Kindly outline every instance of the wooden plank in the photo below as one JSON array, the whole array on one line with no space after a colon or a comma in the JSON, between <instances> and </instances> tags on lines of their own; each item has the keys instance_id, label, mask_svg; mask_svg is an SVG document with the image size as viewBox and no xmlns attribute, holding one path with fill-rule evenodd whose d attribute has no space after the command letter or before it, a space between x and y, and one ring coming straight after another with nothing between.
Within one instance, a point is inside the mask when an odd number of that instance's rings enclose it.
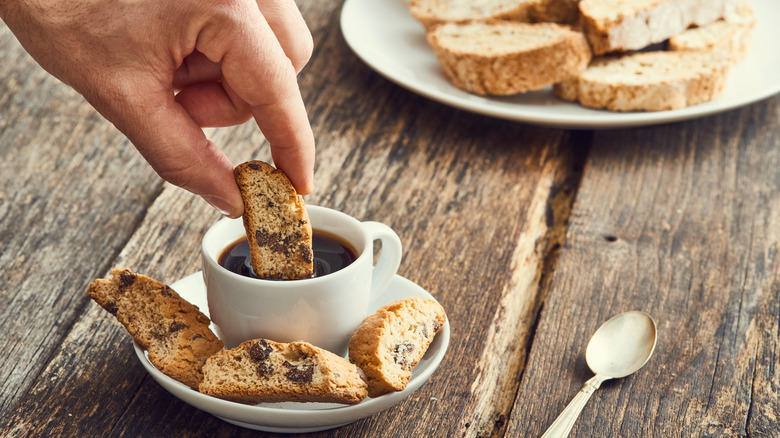
<instances>
[{"instance_id":1,"label":"wooden plank","mask_svg":"<svg viewBox=\"0 0 780 438\"><path fill-rule=\"evenodd\" d=\"M446 136L450 141L430 142L424 137L407 143L412 159L421 158L433 148L456 167L444 170L436 163L411 167L404 161L389 165L386 174L378 178L362 168L359 159L341 172L366 174L344 185L356 191L375 191L395 181L410 181L419 173L432 177L392 191L378 210L366 206L372 198L358 199L358 195L348 189L345 198L354 200L346 207L369 212L360 219L383 220L398 230L407 249L400 273L422 285L440 299L448 309L455 335L446 360L429 384L393 410L343 428L337 434L369 436L420 436L449 436L468 422L467 432L496 428L495 419L507 414L518 385L517 379L504 379L503 370L510 364L520 370L525 349L518 336L528 336L529 313L535 311L534 285L541 243L533 225L545 224L545 200L556 178L563 155L554 145L541 145L535 159L548 152L540 169L531 163L510 167L498 159L484 171L475 171L486 163L473 160L459 162L454 156L466 156L469 149L476 149L476 135L463 147L450 142L456 136L462 138L474 126L452 131ZM34 402L24 404L14 414L15 431L30 433L52 431L66 435L93 427L128 436L176 433L193 434L237 429L171 398L144 374L131 352L129 340L122 341L123 329L96 310L88 312L63 343L63 350L71 353L57 355L34 389ZM198 239L209 220L193 219L199 225L181 223L183 217L167 218L161 213L170 210L192 212L192 219L209 217L188 203L180 190L167 187L116 262L168 281L198 269ZM124 415L110 419L83 418L66 422L59 421L67 411L90 412L93 405ZM80 357L98 357L106 361L117 361L106 369L79 367L71 361ZM434 435L429 428L449 412L461 412L460 422L439 426ZM416 196L422 213L409 217L401 207L411 196ZM81 375L53 381L48 375L75 367ZM531 149L518 148L509 156L522 164ZM377 150L389 156L397 139L391 138ZM102 346L101 333L119 343ZM496 210L506 213L505 221L492 220ZM444 188L440 194L424 189L431 184ZM486 320L493 320L490 337L486 338ZM507 242L500 250L484 242ZM68 383L76 380L91 382L83 387ZM459 183L454 182L459 174L469 175ZM535 214L525 219L527 208ZM50 412L42 419L34 414ZM501 189L513 187L509 195ZM455 115L456 122L466 122ZM516 129L522 139L522 128Z\"/></svg>"},{"instance_id":2,"label":"wooden plank","mask_svg":"<svg viewBox=\"0 0 780 438\"><path fill-rule=\"evenodd\" d=\"M641 129L598 132L595 136L565 241L534 340L506 436L540 436L591 375L583 358L587 341L596 328L611 315L631 309L647 310L657 320L659 336L656 352L648 365L634 376L606 384L593 397L573 429L572 436L776 436L780 407L780 359L778 355L780 272L780 97L714 117L680 124Z\"/></svg>"},{"instance_id":3,"label":"wooden plank","mask_svg":"<svg viewBox=\"0 0 780 438\"><path fill-rule=\"evenodd\" d=\"M24 51L4 24L0 23L0 78L0 153L0 294L4 304L0 308L0 348L5 353L0 365L0 412L4 413L20 402L76 319L85 310L88 300L82 291L91 278L104 272L141 220L149 204L161 189L161 182L126 140L76 93L46 74Z\"/></svg>"},{"instance_id":4,"label":"wooden plank","mask_svg":"<svg viewBox=\"0 0 780 438\"><path fill-rule=\"evenodd\" d=\"M574 159L565 131L529 127L474 115L441 106L400 89L366 68L347 48L336 25L339 5L313 1L305 3L304 12L314 33L317 52L300 78L319 144L316 174L317 189L306 202L339 209L364 220L381 220L398 231L406 251L399 273L430 290L447 308L454 333L447 356L432 380L405 402L388 411L329 433L338 436L474 436L486 430L501 434L510 409L519 379L501 374L505 367L520 371L537 305L536 289L547 245L547 229L557 220L550 210L549 199L568 192ZM92 304L77 322L30 392L32 396L11 414L12 431L36 436L45 432L70 435L97 430L125 436L225 434L250 435L248 431L234 427L171 397L146 375L135 358L124 330ZM166 186L112 265L126 266L169 283L199 269L198 239L217 217L210 209L181 190ZM251 158L268 159L267 147L252 123L237 128L215 130L213 136L235 162ZM84 365L83 357L101 366Z\"/></svg>"}]
</instances>

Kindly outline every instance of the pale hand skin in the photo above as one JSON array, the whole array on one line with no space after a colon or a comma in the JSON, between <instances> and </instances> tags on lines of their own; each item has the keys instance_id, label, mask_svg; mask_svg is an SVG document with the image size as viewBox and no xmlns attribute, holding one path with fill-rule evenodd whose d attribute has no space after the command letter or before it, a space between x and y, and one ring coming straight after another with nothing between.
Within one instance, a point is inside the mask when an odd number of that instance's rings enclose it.
<instances>
[{"instance_id":1,"label":"pale hand skin","mask_svg":"<svg viewBox=\"0 0 780 438\"><path fill-rule=\"evenodd\" d=\"M314 139L297 83L297 75L313 53L311 35L293 0L0 0L0 16L34 59L47 71L76 90L107 119L125 134L161 177L198 195L230 217L239 217L243 211L243 204L233 177L231 161L203 134L202 127L236 125L254 118L270 144L275 165L286 173L300 194L310 193L313 188Z\"/></svg>"}]
</instances>

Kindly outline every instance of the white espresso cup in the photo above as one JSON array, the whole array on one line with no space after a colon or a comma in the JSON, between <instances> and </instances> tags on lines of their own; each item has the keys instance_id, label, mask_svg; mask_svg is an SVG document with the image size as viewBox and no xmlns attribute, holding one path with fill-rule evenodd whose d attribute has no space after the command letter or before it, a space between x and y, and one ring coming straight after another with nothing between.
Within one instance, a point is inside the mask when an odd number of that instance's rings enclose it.
<instances>
[{"instance_id":1,"label":"white espresso cup","mask_svg":"<svg viewBox=\"0 0 780 438\"><path fill-rule=\"evenodd\" d=\"M365 318L369 302L383 292L396 274L401 260L402 250L400 239L392 229L381 223L368 221L362 222L344 213L328 208L308 205L307 208L314 232L321 231L341 238L355 249L357 258L350 264L334 272L306 279L281 281L252 278L232 272L219 264L219 255L246 235L242 220L225 218L217 222L205 233L202 243L203 275L207 290L208 308L212 321L217 327L217 333L229 349L249 339L263 338L279 342L305 341L340 355L345 355L350 337ZM381 244L381 251L374 261L374 243L377 239Z\"/></svg>"}]
</instances>

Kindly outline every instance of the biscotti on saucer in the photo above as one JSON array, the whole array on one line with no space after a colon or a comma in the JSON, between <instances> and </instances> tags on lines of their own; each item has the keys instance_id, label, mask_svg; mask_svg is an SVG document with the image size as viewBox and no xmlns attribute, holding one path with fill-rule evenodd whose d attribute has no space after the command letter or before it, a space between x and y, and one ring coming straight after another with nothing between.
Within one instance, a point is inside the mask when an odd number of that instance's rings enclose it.
<instances>
[{"instance_id":1,"label":"biscotti on saucer","mask_svg":"<svg viewBox=\"0 0 780 438\"><path fill-rule=\"evenodd\" d=\"M199 388L201 393L232 401L249 404L290 401L305 402L324 402L357 404L367 396L367 385L359 369L344 358L305 342L279 343L263 339L245 341L234 349L222 350L207 360L203 368L204 378Z\"/></svg>"},{"instance_id":2,"label":"biscotti on saucer","mask_svg":"<svg viewBox=\"0 0 780 438\"><path fill-rule=\"evenodd\" d=\"M445 75L453 85L463 90L481 95L510 95L544 88L579 74L586 68L591 58L591 52L583 34L566 26L550 23L475 22L466 24L448 23L433 27L427 34L427 39L437 58Z\"/></svg>"},{"instance_id":3,"label":"biscotti on saucer","mask_svg":"<svg viewBox=\"0 0 780 438\"><path fill-rule=\"evenodd\" d=\"M422 358L439 330L446 321L445 311L440 304L433 300L416 297L394 301L379 308L376 313L367 317L362 324L354 333L349 342L349 359L364 372L368 382L368 396L375 397L391 392L405 389L412 375L412 371Z\"/></svg>"},{"instance_id":4,"label":"biscotti on saucer","mask_svg":"<svg viewBox=\"0 0 780 438\"><path fill-rule=\"evenodd\" d=\"M117 318L124 326L130 334L147 352L149 360L158 370L172 378L194 389L198 388L203 377L201 370L207 358L224 347L222 343L209 328L210 320L199 309L182 298L173 289L158 281L142 275L134 273L128 269L112 270L110 278L96 280L89 285L88 294L98 304Z\"/></svg>"},{"instance_id":5,"label":"biscotti on saucer","mask_svg":"<svg viewBox=\"0 0 780 438\"><path fill-rule=\"evenodd\" d=\"M285 173L262 161L250 161L235 167L234 174L244 205L243 220L250 248L251 265L257 277L289 280L305 278L313 276L313 257L311 224L303 200L297 193Z\"/></svg>"},{"instance_id":6,"label":"biscotti on saucer","mask_svg":"<svg viewBox=\"0 0 780 438\"><path fill-rule=\"evenodd\" d=\"M586 107L616 111L659 111L676 109L709 101L720 95L725 87L729 64L729 59L717 52L678 51L638 53L616 57L597 57L586 70L578 76L555 85L554 93L565 100L576 101Z\"/></svg>"}]
</instances>

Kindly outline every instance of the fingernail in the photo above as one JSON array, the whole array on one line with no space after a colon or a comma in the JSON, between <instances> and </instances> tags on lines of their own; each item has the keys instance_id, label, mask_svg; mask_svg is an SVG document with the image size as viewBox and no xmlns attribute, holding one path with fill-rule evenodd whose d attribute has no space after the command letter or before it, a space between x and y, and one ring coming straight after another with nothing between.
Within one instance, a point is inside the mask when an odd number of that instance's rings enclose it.
<instances>
[{"instance_id":1,"label":"fingernail","mask_svg":"<svg viewBox=\"0 0 780 438\"><path fill-rule=\"evenodd\" d=\"M211 205L218 210L224 215L230 217L234 209L232 205L225 200L219 197L215 196L207 195L203 195L202 198Z\"/></svg>"}]
</instances>

